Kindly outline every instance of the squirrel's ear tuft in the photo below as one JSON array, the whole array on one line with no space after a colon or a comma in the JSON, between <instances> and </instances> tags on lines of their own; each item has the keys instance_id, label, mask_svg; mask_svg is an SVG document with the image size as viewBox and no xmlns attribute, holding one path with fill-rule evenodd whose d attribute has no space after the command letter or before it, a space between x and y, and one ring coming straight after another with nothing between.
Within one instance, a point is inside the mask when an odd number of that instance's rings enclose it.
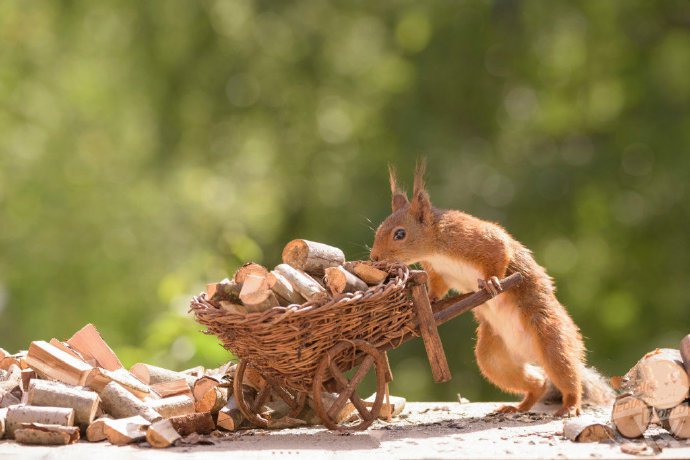
<instances>
[{"instance_id":1,"label":"squirrel's ear tuft","mask_svg":"<svg viewBox=\"0 0 690 460\"><path fill-rule=\"evenodd\" d=\"M415 169L413 195L410 208L410 211L420 223L431 223L433 215L432 207L429 195L425 188L424 177L426 166L426 160L423 158L418 161Z\"/></svg>"},{"instance_id":2,"label":"squirrel's ear tuft","mask_svg":"<svg viewBox=\"0 0 690 460\"><path fill-rule=\"evenodd\" d=\"M392 211L394 212L409 204L409 201L406 194L398 188L395 169L392 165L389 165L389 178L392 196Z\"/></svg>"}]
</instances>

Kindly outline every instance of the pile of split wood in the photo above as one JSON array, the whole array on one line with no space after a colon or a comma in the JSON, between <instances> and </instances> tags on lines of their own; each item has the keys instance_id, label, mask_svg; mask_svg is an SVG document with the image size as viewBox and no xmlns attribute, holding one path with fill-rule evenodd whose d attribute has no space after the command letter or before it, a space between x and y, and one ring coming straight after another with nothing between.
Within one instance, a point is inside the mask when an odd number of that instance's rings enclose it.
<instances>
[{"instance_id":1,"label":"pile of split wood","mask_svg":"<svg viewBox=\"0 0 690 460\"><path fill-rule=\"evenodd\" d=\"M658 349L647 354L616 384L622 392L613 406L612 420L618 431L625 437L634 438L642 436L651 423L658 423L676 437L685 439L690 438L690 405L688 401L690 389L690 334L681 341L680 349Z\"/></svg>"},{"instance_id":2,"label":"pile of split wood","mask_svg":"<svg viewBox=\"0 0 690 460\"><path fill-rule=\"evenodd\" d=\"M363 262L346 262L343 251L335 247L306 240L297 239L288 243L282 253L282 263L270 271L261 265L251 262L244 265L231 278L207 285L207 300L230 312L240 314L263 311L277 306L300 305L309 301L322 301L342 294L364 290L371 286L383 283L389 274Z\"/></svg>"}]
</instances>

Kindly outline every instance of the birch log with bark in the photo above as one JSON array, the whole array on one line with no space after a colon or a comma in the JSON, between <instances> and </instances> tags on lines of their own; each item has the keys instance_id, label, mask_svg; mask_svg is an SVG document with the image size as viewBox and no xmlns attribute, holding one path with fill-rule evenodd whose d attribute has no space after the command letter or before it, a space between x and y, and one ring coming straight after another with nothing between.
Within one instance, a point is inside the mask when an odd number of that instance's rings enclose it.
<instances>
[{"instance_id":1,"label":"birch log with bark","mask_svg":"<svg viewBox=\"0 0 690 460\"><path fill-rule=\"evenodd\" d=\"M108 383L115 382L119 384L139 399L143 399L150 395L150 388L124 368L118 369L114 371L110 371L97 367L91 370L86 379L85 386L89 387L98 392L102 391Z\"/></svg>"},{"instance_id":2,"label":"birch log with bark","mask_svg":"<svg viewBox=\"0 0 690 460\"><path fill-rule=\"evenodd\" d=\"M369 285L377 285L383 282L388 277L388 273L364 262L345 262L343 265L344 268L361 279Z\"/></svg>"},{"instance_id":3,"label":"birch log with bark","mask_svg":"<svg viewBox=\"0 0 690 460\"><path fill-rule=\"evenodd\" d=\"M325 268L341 265L345 262L345 257L343 251L339 248L320 243L307 240L296 239L289 242L284 248L282 254L282 262L300 270L320 276L323 275Z\"/></svg>"},{"instance_id":4,"label":"birch log with bark","mask_svg":"<svg viewBox=\"0 0 690 460\"><path fill-rule=\"evenodd\" d=\"M240 299L249 312L258 312L266 310L279 305L278 301L275 295L268 285L265 275L261 275L247 274L240 293Z\"/></svg>"},{"instance_id":5,"label":"birch log with bark","mask_svg":"<svg viewBox=\"0 0 690 460\"><path fill-rule=\"evenodd\" d=\"M294 288L303 297L309 301L317 301L326 299L329 296L326 290L308 274L287 264L281 264L275 267L275 271L281 274Z\"/></svg>"},{"instance_id":6,"label":"birch log with bark","mask_svg":"<svg viewBox=\"0 0 690 460\"><path fill-rule=\"evenodd\" d=\"M228 403L229 388L216 386L211 388L210 388L202 398L203 399L196 401L195 408L197 412L209 412L213 414L217 413L222 408Z\"/></svg>"},{"instance_id":7,"label":"birch log with bark","mask_svg":"<svg viewBox=\"0 0 690 460\"><path fill-rule=\"evenodd\" d=\"M246 280L247 275L265 276L269 273L267 269L261 265L253 262L250 262L245 264L237 270L232 279L239 285L243 285Z\"/></svg>"},{"instance_id":8,"label":"birch log with bark","mask_svg":"<svg viewBox=\"0 0 690 460\"><path fill-rule=\"evenodd\" d=\"M571 441L584 443L593 442L598 442L608 440L614 440L615 436L613 431L609 425L591 416L578 416L564 421L563 435Z\"/></svg>"},{"instance_id":9,"label":"birch log with bark","mask_svg":"<svg viewBox=\"0 0 690 460\"><path fill-rule=\"evenodd\" d=\"M190 389L195 382L195 378L189 375L145 363L135 363L128 371L146 385L154 385L160 383L182 379L186 381Z\"/></svg>"},{"instance_id":10,"label":"birch log with bark","mask_svg":"<svg viewBox=\"0 0 690 460\"><path fill-rule=\"evenodd\" d=\"M169 418L177 416L190 414L195 412L194 402L191 397L184 395L179 395L148 402L148 405L163 417L165 418Z\"/></svg>"},{"instance_id":11,"label":"birch log with bark","mask_svg":"<svg viewBox=\"0 0 690 460\"><path fill-rule=\"evenodd\" d=\"M673 408L668 411L665 417L661 419L662 426L675 436L682 439L686 439L690 438L690 406L688 402L685 402Z\"/></svg>"},{"instance_id":12,"label":"birch log with bark","mask_svg":"<svg viewBox=\"0 0 690 460\"><path fill-rule=\"evenodd\" d=\"M267 275L266 279L269 287L280 299L284 299L285 306L292 304L300 305L305 302L305 299L283 275L275 270L273 270Z\"/></svg>"},{"instance_id":13,"label":"birch log with bark","mask_svg":"<svg viewBox=\"0 0 690 460\"><path fill-rule=\"evenodd\" d=\"M34 379L30 382L27 397L26 404L34 406L62 407L74 409L74 422L85 429L95 418L100 402L100 398L95 392L67 386L58 382Z\"/></svg>"},{"instance_id":14,"label":"birch log with bark","mask_svg":"<svg viewBox=\"0 0 690 460\"><path fill-rule=\"evenodd\" d=\"M628 394L625 394L616 399L613 407L612 416L612 422L623 436L629 438L637 438L643 435L650 423L652 416L652 408L642 400Z\"/></svg>"},{"instance_id":15,"label":"birch log with bark","mask_svg":"<svg viewBox=\"0 0 690 460\"><path fill-rule=\"evenodd\" d=\"M241 426L245 419L238 406L235 397L233 396L228 399L227 405L218 412L217 419L217 426L228 431L236 431Z\"/></svg>"},{"instance_id":16,"label":"birch log with bark","mask_svg":"<svg viewBox=\"0 0 690 460\"><path fill-rule=\"evenodd\" d=\"M368 285L363 281L353 274L346 270L341 265L336 267L330 267L325 269L325 281L327 286L334 295L359 291L363 291L368 289Z\"/></svg>"},{"instance_id":17,"label":"birch log with bark","mask_svg":"<svg viewBox=\"0 0 690 460\"><path fill-rule=\"evenodd\" d=\"M128 391L121 385L116 382L111 382L104 387L100 394L105 412L109 414L114 418L125 418L135 416L140 416L152 422L163 418L158 413Z\"/></svg>"},{"instance_id":18,"label":"birch log with bark","mask_svg":"<svg viewBox=\"0 0 690 460\"><path fill-rule=\"evenodd\" d=\"M674 407L689 397L690 379L684 368L680 352L674 349L658 349L645 355L625 376L624 391L631 393L653 407L659 409L665 409Z\"/></svg>"},{"instance_id":19,"label":"birch log with bark","mask_svg":"<svg viewBox=\"0 0 690 460\"><path fill-rule=\"evenodd\" d=\"M35 423L23 423L21 428L17 429L14 434L17 442L22 444L37 445L66 445L76 443L80 437L80 431L78 427Z\"/></svg>"},{"instance_id":20,"label":"birch log with bark","mask_svg":"<svg viewBox=\"0 0 690 460\"><path fill-rule=\"evenodd\" d=\"M56 425L70 426L74 426L74 410L70 408L58 407L40 407L20 405L8 407L6 418L6 436L13 439L15 430L19 429L23 423L40 423Z\"/></svg>"},{"instance_id":21,"label":"birch log with bark","mask_svg":"<svg viewBox=\"0 0 690 460\"><path fill-rule=\"evenodd\" d=\"M239 294L242 286L234 280L226 279L219 281L221 282L208 284L206 289L207 299L211 301L219 301L224 300L239 303Z\"/></svg>"}]
</instances>

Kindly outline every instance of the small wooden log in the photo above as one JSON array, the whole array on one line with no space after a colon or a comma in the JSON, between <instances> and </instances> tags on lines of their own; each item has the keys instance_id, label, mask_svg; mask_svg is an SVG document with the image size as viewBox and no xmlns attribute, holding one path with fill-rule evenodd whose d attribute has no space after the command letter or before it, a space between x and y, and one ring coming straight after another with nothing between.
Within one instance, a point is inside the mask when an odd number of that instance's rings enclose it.
<instances>
[{"instance_id":1,"label":"small wooden log","mask_svg":"<svg viewBox=\"0 0 690 460\"><path fill-rule=\"evenodd\" d=\"M277 271L273 270L268 274L266 278L269 288L281 299L285 299L285 306L292 304L300 305L305 302L306 299L302 296L284 276Z\"/></svg>"},{"instance_id":2,"label":"small wooden log","mask_svg":"<svg viewBox=\"0 0 690 460\"><path fill-rule=\"evenodd\" d=\"M602 423L592 416L579 416L581 417L572 418L564 421L563 435L572 442L580 442L584 443L593 442L597 442L616 439L612 428L607 424Z\"/></svg>"},{"instance_id":3,"label":"small wooden log","mask_svg":"<svg viewBox=\"0 0 690 460\"><path fill-rule=\"evenodd\" d=\"M239 295L241 288L241 284L235 281L235 279L231 280L227 278L217 283L207 284L206 294L209 301L219 301L224 300L239 303Z\"/></svg>"},{"instance_id":4,"label":"small wooden log","mask_svg":"<svg viewBox=\"0 0 690 460\"><path fill-rule=\"evenodd\" d=\"M20 404L21 400L17 395L10 391L5 391L3 390L0 394L0 408L7 408L15 405Z\"/></svg>"},{"instance_id":5,"label":"small wooden log","mask_svg":"<svg viewBox=\"0 0 690 460\"><path fill-rule=\"evenodd\" d=\"M240 428L245 419L238 406L234 396L233 396L228 399L228 403L218 412L217 419L217 427L229 431L235 431Z\"/></svg>"},{"instance_id":6,"label":"small wooden log","mask_svg":"<svg viewBox=\"0 0 690 460\"><path fill-rule=\"evenodd\" d=\"M352 404L345 404L333 418L333 419L337 425L351 418L354 413L355 409ZM321 395L323 402L323 407L331 407L334 402L338 399L339 395L334 393L323 391ZM315 405L313 400L311 396L307 397L307 403L310 408L316 412Z\"/></svg>"},{"instance_id":7,"label":"small wooden log","mask_svg":"<svg viewBox=\"0 0 690 460\"><path fill-rule=\"evenodd\" d=\"M245 264L236 271L233 278L236 284L243 285L244 281L245 282L247 275L265 276L268 274L268 270L260 264L250 262Z\"/></svg>"},{"instance_id":8,"label":"small wooden log","mask_svg":"<svg viewBox=\"0 0 690 460\"><path fill-rule=\"evenodd\" d=\"M169 418L177 416L190 414L195 412L195 407L193 399L186 395L179 395L148 402L148 406L165 418Z\"/></svg>"},{"instance_id":9,"label":"small wooden log","mask_svg":"<svg viewBox=\"0 0 690 460\"><path fill-rule=\"evenodd\" d=\"M99 442L105 440L106 438L104 431L105 421L110 419L112 417L106 416L94 420L87 428L86 431L86 437L87 441L92 442Z\"/></svg>"},{"instance_id":10,"label":"small wooden log","mask_svg":"<svg viewBox=\"0 0 690 460\"><path fill-rule=\"evenodd\" d=\"M347 293L359 291L363 291L368 289L368 285L363 281L345 269L341 266L336 267L330 267L325 269L325 275L326 285L334 295L343 293Z\"/></svg>"},{"instance_id":11,"label":"small wooden log","mask_svg":"<svg viewBox=\"0 0 690 460\"><path fill-rule=\"evenodd\" d=\"M195 404L195 408L197 412L209 412L213 414L217 413L228 403L229 388L216 386L208 390L201 400L197 400Z\"/></svg>"},{"instance_id":12,"label":"small wooden log","mask_svg":"<svg viewBox=\"0 0 690 460\"><path fill-rule=\"evenodd\" d=\"M196 380L193 386L192 391L193 396L195 401L201 401L202 399L210 389L215 387L219 385L221 381L217 376L208 375L200 378Z\"/></svg>"},{"instance_id":13,"label":"small wooden log","mask_svg":"<svg viewBox=\"0 0 690 460\"><path fill-rule=\"evenodd\" d=\"M138 398L143 399L150 395L150 388L124 368L118 369L114 371L109 371L105 369L96 367L91 370L86 379L85 386L89 387L98 392L102 391L106 385L112 382L116 382L122 386L128 391Z\"/></svg>"},{"instance_id":14,"label":"small wooden log","mask_svg":"<svg viewBox=\"0 0 690 460\"><path fill-rule=\"evenodd\" d=\"M369 285L377 285L385 281L388 276L388 273L364 262L345 262L343 265L344 268L358 277Z\"/></svg>"},{"instance_id":15,"label":"small wooden log","mask_svg":"<svg viewBox=\"0 0 690 460\"><path fill-rule=\"evenodd\" d=\"M140 416L152 422L161 419L161 415L140 400L118 383L113 381L107 384L100 393L104 410L115 419L136 416Z\"/></svg>"},{"instance_id":16,"label":"small wooden log","mask_svg":"<svg viewBox=\"0 0 690 460\"><path fill-rule=\"evenodd\" d=\"M247 308L247 310L255 312L263 311L279 305L274 293L268 286L265 276L251 274L247 274L240 293L240 298L242 302Z\"/></svg>"},{"instance_id":17,"label":"small wooden log","mask_svg":"<svg viewBox=\"0 0 690 460\"><path fill-rule=\"evenodd\" d=\"M32 380L37 378L36 372L31 369L32 368L29 368L21 370L21 383L22 391L26 392L28 389L29 385L31 381Z\"/></svg>"},{"instance_id":18,"label":"small wooden log","mask_svg":"<svg viewBox=\"0 0 690 460\"><path fill-rule=\"evenodd\" d=\"M181 439L181 435L176 431L171 421L167 419L163 419L150 425L146 433L146 440L153 448L166 448L172 446L177 440Z\"/></svg>"},{"instance_id":19,"label":"small wooden log","mask_svg":"<svg viewBox=\"0 0 690 460\"><path fill-rule=\"evenodd\" d=\"M186 369L182 371L179 372L186 375L189 375L195 378L199 378L205 375L205 371L206 371L205 367L200 365L192 368Z\"/></svg>"},{"instance_id":20,"label":"small wooden log","mask_svg":"<svg viewBox=\"0 0 690 460\"><path fill-rule=\"evenodd\" d=\"M683 364L687 374L690 375L690 334L684 337L681 341L680 346L680 351L682 359Z\"/></svg>"},{"instance_id":21,"label":"small wooden log","mask_svg":"<svg viewBox=\"0 0 690 460\"><path fill-rule=\"evenodd\" d=\"M189 387L187 379L179 379L181 380L176 380L158 383L150 386L150 389L162 398L166 398L171 396L184 395L192 397L192 392Z\"/></svg>"},{"instance_id":22,"label":"small wooden log","mask_svg":"<svg viewBox=\"0 0 690 460\"><path fill-rule=\"evenodd\" d=\"M21 428L17 429L14 434L16 441L21 444L40 445L66 445L76 443L80 437L80 431L78 427L36 423L23 423Z\"/></svg>"},{"instance_id":23,"label":"small wooden log","mask_svg":"<svg viewBox=\"0 0 690 460\"><path fill-rule=\"evenodd\" d=\"M28 353L25 359L26 363L43 378L51 379L74 385L84 385L87 377L93 367L69 354L44 341L33 341L30 346Z\"/></svg>"},{"instance_id":24,"label":"small wooden log","mask_svg":"<svg viewBox=\"0 0 690 460\"><path fill-rule=\"evenodd\" d=\"M341 249L321 243L314 242L300 239L296 239L289 242L284 248L282 254L282 262L300 270L322 276L325 268L341 265L345 262L345 256Z\"/></svg>"},{"instance_id":25,"label":"small wooden log","mask_svg":"<svg viewBox=\"0 0 690 460\"><path fill-rule=\"evenodd\" d=\"M227 311L231 313L243 315L248 313L248 309L243 305L239 303L235 303L228 301L220 301L219 304L222 309Z\"/></svg>"},{"instance_id":26,"label":"small wooden log","mask_svg":"<svg viewBox=\"0 0 690 460\"><path fill-rule=\"evenodd\" d=\"M15 430L20 429L23 423L41 423L54 425L73 426L74 422L74 410L70 408L58 407L40 407L20 405L8 407L6 418L6 436L13 439Z\"/></svg>"},{"instance_id":27,"label":"small wooden log","mask_svg":"<svg viewBox=\"0 0 690 460\"><path fill-rule=\"evenodd\" d=\"M20 368L21 369L20 363L19 359L13 356L7 356L1 359L0 360L0 369L3 370L7 370L12 366L16 366Z\"/></svg>"},{"instance_id":28,"label":"small wooden log","mask_svg":"<svg viewBox=\"0 0 690 460\"><path fill-rule=\"evenodd\" d=\"M209 434L216 428L211 414L207 412L196 413L174 417L169 419L177 432L182 436L186 436L192 433L205 434Z\"/></svg>"},{"instance_id":29,"label":"small wooden log","mask_svg":"<svg viewBox=\"0 0 690 460\"><path fill-rule=\"evenodd\" d=\"M661 418L661 423L664 428L678 438L685 439L690 438L690 405L687 401L667 411L666 417Z\"/></svg>"},{"instance_id":30,"label":"small wooden log","mask_svg":"<svg viewBox=\"0 0 690 460\"><path fill-rule=\"evenodd\" d=\"M71 347L82 355L86 361L92 360L96 360L96 365L110 371L114 371L123 367L117 356L104 340L96 328L93 324L88 324L73 335L67 342Z\"/></svg>"},{"instance_id":31,"label":"small wooden log","mask_svg":"<svg viewBox=\"0 0 690 460\"><path fill-rule=\"evenodd\" d=\"M275 267L275 271L281 274L294 288L302 297L309 301L316 301L323 300L329 296L324 287L306 273L287 264L281 264Z\"/></svg>"},{"instance_id":32,"label":"small wooden log","mask_svg":"<svg viewBox=\"0 0 690 460\"><path fill-rule=\"evenodd\" d=\"M103 432L106 438L111 444L118 445L124 445L136 442L140 442L145 440L147 430L150 425L150 421L140 416L134 416L130 417L117 419L105 419L103 425Z\"/></svg>"},{"instance_id":33,"label":"small wooden log","mask_svg":"<svg viewBox=\"0 0 690 460\"><path fill-rule=\"evenodd\" d=\"M665 409L674 407L689 397L690 379L685 370L679 350L671 349L656 349L643 357L625 376L624 391L632 393L654 408Z\"/></svg>"},{"instance_id":34,"label":"small wooden log","mask_svg":"<svg viewBox=\"0 0 690 460\"><path fill-rule=\"evenodd\" d=\"M140 380L143 383L147 385L153 385L165 382L181 380L185 380L190 388L191 388L195 381L195 377L178 372L144 363L136 363L130 369L130 373Z\"/></svg>"},{"instance_id":35,"label":"small wooden log","mask_svg":"<svg viewBox=\"0 0 690 460\"><path fill-rule=\"evenodd\" d=\"M412 289L413 304L417 317L420 331L431 368L433 377L436 383L446 382L452 378L443 347L431 307L429 301L425 285L414 285Z\"/></svg>"},{"instance_id":36,"label":"small wooden log","mask_svg":"<svg viewBox=\"0 0 690 460\"><path fill-rule=\"evenodd\" d=\"M625 394L618 398L614 404L612 414L612 422L623 436L629 438L637 438L643 435L650 423L652 416L652 408L646 404L643 400L629 394Z\"/></svg>"},{"instance_id":37,"label":"small wooden log","mask_svg":"<svg viewBox=\"0 0 690 460\"><path fill-rule=\"evenodd\" d=\"M53 337L48 343L52 345L66 353L71 355L79 360L83 361L92 366L97 365L95 360L88 361L79 353L73 349L66 343L59 340Z\"/></svg>"},{"instance_id":38,"label":"small wooden log","mask_svg":"<svg viewBox=\"0 0 690 460\"><path fill-rule=\"evenodd\" d=\"M35 379L30 382L26 403L33 406L64 407L74 409L74 422L82 427L86 428L95 418L100 402L99 396L94 392L67 386L58 382Z\"/></svg>"}]
</instances>

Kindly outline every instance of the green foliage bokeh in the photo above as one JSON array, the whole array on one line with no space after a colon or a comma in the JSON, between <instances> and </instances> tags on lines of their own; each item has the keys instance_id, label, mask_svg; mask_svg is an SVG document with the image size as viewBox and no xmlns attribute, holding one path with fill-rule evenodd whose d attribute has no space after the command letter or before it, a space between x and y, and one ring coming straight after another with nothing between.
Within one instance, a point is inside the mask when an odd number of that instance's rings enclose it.
<instances>
[{"instance_id":1,"label":"green foliage bokeh","mask_svg":"<svg viewBox=\"0 0 690 460\"><path fill-rule=\"evenodd\" d=\"M429 191L436 206L461 209L501 224L531 249L556 280L560 297L586 335L591 362L610 375L625 372L642 353L659 346L674 346L690 329L687 306L690 151L690 3L683 1L512 1L276 2L241 0L74 2L0 2L0 346L12 350L26 348L32 339L66 338L87 322L94 322L127 365L142 361L178 368L201 364L216 366L228 356L213 337L204 336L186 310L190 296L250 259L272 267L288 239L301 237L341 246L350 259L366 258L375 227L389 212L386 164L394 163L408 183L416 157L427 155ZM457 391L473 400L505 397L481 378L473 359L474 325L469 314L442 327L443 339L455 380L434 386L419 339L390 353L395 379L391 391L415 400L454 399Z\"/></svg>"}]
</instances>

